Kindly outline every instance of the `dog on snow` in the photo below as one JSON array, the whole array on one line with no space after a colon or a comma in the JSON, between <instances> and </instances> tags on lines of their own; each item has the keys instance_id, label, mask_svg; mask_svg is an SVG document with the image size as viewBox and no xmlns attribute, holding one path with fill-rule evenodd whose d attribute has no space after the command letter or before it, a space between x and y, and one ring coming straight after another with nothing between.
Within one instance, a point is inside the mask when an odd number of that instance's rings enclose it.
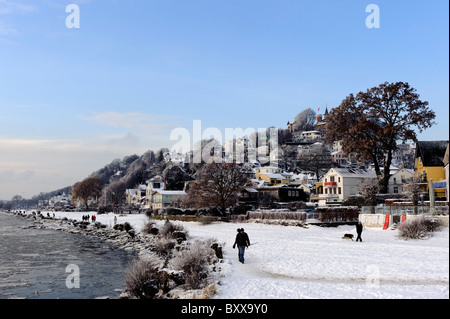
<instances>
[{"instance_id":1,"label":"dog on snow","mask_svg":"<svg viewBox=\"0 0 450 319\"><path fill-rule=\"evenodd\" d=\"M350 240L354 241L353 240L354 235L352 234L343 234L345 235L341 238L344 240Z\"/></svg>"}]
</instances>

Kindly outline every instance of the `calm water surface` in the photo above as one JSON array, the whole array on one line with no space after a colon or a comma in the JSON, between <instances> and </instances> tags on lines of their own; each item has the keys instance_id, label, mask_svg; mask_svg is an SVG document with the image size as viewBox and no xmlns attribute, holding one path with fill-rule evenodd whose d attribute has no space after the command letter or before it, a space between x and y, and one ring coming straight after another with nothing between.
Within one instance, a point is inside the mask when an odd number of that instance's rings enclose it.
<instances>
[{"instance_id":1,"label":"calm water surface","mask_svg":"<svg viewBox=\"0 0 450 319\"><path fill-rule=\"evenodd\" d=\"M125 286L124 272L127 267L134 257L131 253L120 250L104 242L84 236L60 231L41 229L25 229L34 224L32 220L0 212L0 299L16 298L39 299L89 299L108 296L115 299ZM66 282L67 278L76 274L65 270L70 265L77 265L79 270L79 288L67 289ZM69 283L76 282L70 277Z\"/></svg>"}]
</instances>

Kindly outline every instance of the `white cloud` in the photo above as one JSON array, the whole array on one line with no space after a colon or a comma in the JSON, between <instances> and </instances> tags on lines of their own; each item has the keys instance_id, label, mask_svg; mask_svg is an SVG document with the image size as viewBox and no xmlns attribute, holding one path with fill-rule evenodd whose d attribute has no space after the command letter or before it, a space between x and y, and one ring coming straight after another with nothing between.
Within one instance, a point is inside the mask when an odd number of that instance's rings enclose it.
<instances>
[{"instance_id":1,"label":"white cloud","mask_svg":"<svg viewBox=\"0 0 450 319\"><path fill-rule=\"evenodd\" d=\"M79 126L79 130L69 134L60 134L56 131L52 131L52 135L40 139L26 138L0 138L0 199L9 199L15 195L19 195L29 198L42 192L47 192L71 185L85 178L92 173L108 164L115 159L135 154L140 155L149 150L157 150L162 147L169 147L174 142L170 140L170 132L176 125L177 117L150 114L135 112L124 113L112 112L105 112L89 116L77 115L86 124ZM58 128L63 133L64 127Z\"/></svg>"},{"instance_id":2,"label":"white cloud","mask_svg":"<svg viewBox=\"0 0 450 319\"><path fill-rule=\"evenodd\" d=\"M124 134L98 136L82 139L13 139L0 139L0 199L9 199L16 195L20 195L29 198L42 192L47 192L71 185L85 178L92 173L108 164L115 159L135 154L140 155L150 149L156 150L165 145L166 141L158 135L147 136L143 138L135 134L129 132ZM166 139L169 140L169 134Z\"/></svg>"}]
</instances>

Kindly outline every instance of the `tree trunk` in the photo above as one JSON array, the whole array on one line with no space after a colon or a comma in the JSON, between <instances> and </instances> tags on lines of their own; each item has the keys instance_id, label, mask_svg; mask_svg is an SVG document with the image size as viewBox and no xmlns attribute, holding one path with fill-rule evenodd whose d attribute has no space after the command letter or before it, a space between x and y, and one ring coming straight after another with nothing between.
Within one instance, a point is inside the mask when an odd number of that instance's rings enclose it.
<instances>
[{"instance_id":1,"label":"tree trunk","mask_svg":"<svg viewBox=\"0 0 450 319\"><path fill-rule=\"evenodd\" d=\"M387 194L388 192L388 188L390 176L390 168L392 161L392 144L391 142L387 153L387 158L384 165L384 171L382 179L380 181L380 193L383 194Z\"/></svg>"}]
</instances>

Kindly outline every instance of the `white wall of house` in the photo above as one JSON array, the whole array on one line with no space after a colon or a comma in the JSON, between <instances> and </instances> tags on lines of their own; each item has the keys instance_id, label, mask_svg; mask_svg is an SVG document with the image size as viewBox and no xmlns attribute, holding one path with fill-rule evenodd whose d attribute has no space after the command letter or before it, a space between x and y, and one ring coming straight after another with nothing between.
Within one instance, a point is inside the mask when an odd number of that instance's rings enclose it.
<instances>
[{"instance_id":1,"label":"white wall of house","mask_svg":"<svg viewBox=\"0 0 450 319\"><path fill-rule=\"evenodd\" d=\"M398 194L403 193L403 186L409 183L414 176L414 170L401 169L398 171L390 177L388 187L388 192L392 194Z\"/></svg>"},{"instance_id":2,"label":"white wall of house","mask_svg":"<svg viewBox=\"0 0 450 319\"><path fill-rule=\"evenodd\" d=\"M182 191L159 190L153 193L151 205L152 209L156 209L168 207L173 206L174 202L184 199L186 195L187 196L186 192Z\"/></svg>"},{"instance_id":3,"label":"white wall of house","mask_svg":"<svg viewBox=\"0 0 450 319\"><path fill-rule=\"evenodd\" d=\"M358 194L359 187L362 182L366 179L371 178L376 178L375 172L358 169L332 168L325 174L323 178L324 188L324 194L327 198L327 202L341 202L345 200L349 197Z\"/></svg>"}]
</instances>

